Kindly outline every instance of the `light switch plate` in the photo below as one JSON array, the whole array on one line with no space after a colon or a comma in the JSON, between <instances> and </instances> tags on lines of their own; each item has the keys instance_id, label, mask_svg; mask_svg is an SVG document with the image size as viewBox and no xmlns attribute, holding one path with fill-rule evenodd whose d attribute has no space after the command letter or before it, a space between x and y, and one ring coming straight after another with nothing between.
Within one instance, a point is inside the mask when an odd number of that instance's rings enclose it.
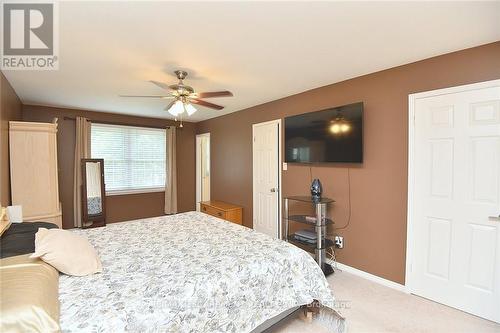
<instances>
[{"instance_id":1,"label":"light switch plate","mask_svg":"<svg viewBox=\"0 0 500 333\"><path fill-rule=\"evenodd\" d=\"M287 169L287 163L284 162L283 165L283 170L286 171Z\"/></svg>"}]
</instances>

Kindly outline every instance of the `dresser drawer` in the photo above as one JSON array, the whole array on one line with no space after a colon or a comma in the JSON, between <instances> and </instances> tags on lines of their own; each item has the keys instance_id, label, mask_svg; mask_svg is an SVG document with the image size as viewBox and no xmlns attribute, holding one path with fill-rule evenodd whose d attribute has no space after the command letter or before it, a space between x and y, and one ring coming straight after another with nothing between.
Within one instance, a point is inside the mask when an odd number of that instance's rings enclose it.
<instances>
[{"instance_id":1,"label":"dresser drawer","mask_svg":"<svg viewBox=\"0 0 500 333\"><path fill-rule=\"evenodd\" d=\"M214 207L203 204L201 204L201 211L210 215L224 219L226 218L225 213L225 212L221 210Z\"/></svg>"},{"instance_id":2,"label":"dresser drawer","mask_svg":"<svg viewBox=\"0 0 500 333\"><path fill-rule=\"evenodd\" d=\"M242 207L220 201L214 200L209 201L205 201L200 203L200 208L201 212L223 219L236 224L242 225Z\"/></svg>"}]
</instances>

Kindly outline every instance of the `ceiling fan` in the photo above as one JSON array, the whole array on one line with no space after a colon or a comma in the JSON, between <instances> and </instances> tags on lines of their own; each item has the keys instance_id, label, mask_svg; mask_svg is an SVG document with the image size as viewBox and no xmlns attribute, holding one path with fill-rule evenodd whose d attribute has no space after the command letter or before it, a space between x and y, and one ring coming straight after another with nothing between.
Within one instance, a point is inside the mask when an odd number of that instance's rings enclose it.
<instances>
[{"instance_id":1,"label":"ceiling fan","mask_svg":"<svg viewBox=\"0 0 500 333\"><path fill-rule=\"evenodd\" d=\"M190 86L184 84L183 80L187 77L188 73L182 70L173 71L179 80L178 84L167 85L169 84L151 80L150 82L167 91L166 95L119 95L123 97L158 98L163 99L172 99L172 101L163 109L166 110L177 119L177 117L182 117L182 115L185 111L189 117L198 110L191 104L194 104L218 110L222 109L225 107L202 100L203 98L224 97L230 97L234 95L229 91L201 92L197 92Z\"/></svg>"}]
</instances>

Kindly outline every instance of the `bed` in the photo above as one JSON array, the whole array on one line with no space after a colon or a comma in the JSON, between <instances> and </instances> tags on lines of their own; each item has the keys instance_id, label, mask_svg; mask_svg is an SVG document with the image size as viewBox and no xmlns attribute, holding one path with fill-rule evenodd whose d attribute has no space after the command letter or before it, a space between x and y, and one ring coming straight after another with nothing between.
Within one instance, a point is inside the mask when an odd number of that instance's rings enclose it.
<instances>
[{"instance_id":1,"label":"bed","mask_svg":"<svg viewBox=\"0 0 500 333\"><path fill-rule=\"evenodd\" d=\"M333 310L335 303L334 298L320 269L308 254L292 245L246 228L199 212L190 212L174 215L113 224L102 228L79 230L73 232L85 235L98 251L104 268L103 273L84 277L61 276L59 285L60 323L63 332L118 332L127 331L140 332L149 331L174 332L257 332L274 318L315 300L320 302L331 316L330 322L335 331L344 332L345 320Z\"/></svg>"}]
</instances>

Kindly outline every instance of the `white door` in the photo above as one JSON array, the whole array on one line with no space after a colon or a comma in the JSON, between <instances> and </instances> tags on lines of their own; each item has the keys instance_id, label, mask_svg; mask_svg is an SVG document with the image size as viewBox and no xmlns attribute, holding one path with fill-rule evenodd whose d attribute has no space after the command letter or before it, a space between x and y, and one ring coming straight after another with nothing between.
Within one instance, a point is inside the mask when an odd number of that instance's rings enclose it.
<instances>
[{"instance_id":1,"label":"white door","mask_svg":"<svg viewBox=\"0 0 500 333\"><path fill-rule=\"evenodd\" d=\"M210 133L206 133L204 134L200 134L196 136L196 201L197 205L196 205L198 212L200 209L200 202L210 200Z\"/></svg>"},{"instance_id":2,"label":"white door","mask_svg":"<svg viewBox=\"0 0 500 333\"><path fill-rule=\"evenodd\" d=\"M279 193L280 163L280 120L268 122L253 125L253 228L258 231L273 237L279 237L279 215L280 197Z\"/></svg>"},{"instance_id":3,"label":"white door","mask_svg":"<svg viewBox=\"0 0 500 333\"><path fill-rule=\"evenodd\" d=\"M492 82L453 88L445 90L414 95L414 155L410 159L410 178L413 174L413 194L410 193L411 234L412 254L409 278L410 292L500 323L500 212L500 80Z\"/></svg>"}]
</instances>

